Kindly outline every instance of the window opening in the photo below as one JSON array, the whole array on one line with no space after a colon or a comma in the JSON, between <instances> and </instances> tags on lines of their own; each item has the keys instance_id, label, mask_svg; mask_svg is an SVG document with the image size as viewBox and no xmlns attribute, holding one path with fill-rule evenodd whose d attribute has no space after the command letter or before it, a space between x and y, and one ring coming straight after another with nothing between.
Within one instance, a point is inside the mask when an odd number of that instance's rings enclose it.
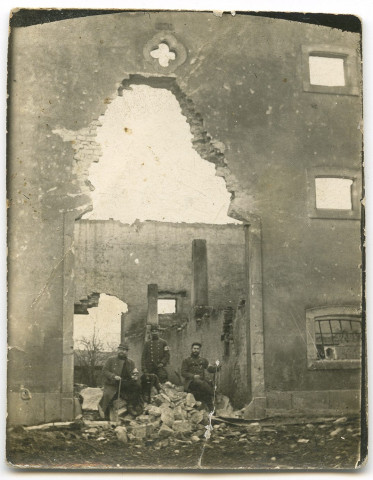
<instances>
[{"instance_id":1,"label":"window opening","mask_svg":"<svg viewBox=\"0 0 373 480\"><path fill-rule=\"evenodd\" d=\"M361 95L359 52L355 50L333 44L314 44L312 45L302 45L302 70L303 90L306 92L329 94L350 95Z\"/></svg>"},{"instance_id":2,"label":"window opening","mask_svg":"<svg viewBox=\"0 0 373 480\"><path fill-rule=\"evenodd\" d=\"M73 334L74 344L74 383L87 385L91 387L95 387L101 383L101 371L106 360L117 347L120 341L121 329L121 316L128 311L127 305L116 297L104 294L98 294L96 293L87 297L89 301L83 300L75 305L75 312L83 312L74 314L74 330Z\"/></svg>"},{"instance_id":3,"label":"window opening","mask_svg":"<svg viewBox=\"0 0 373 480\"><path fill-rule=\"evenodd\" d=\"M158 299L158 313L159 315L170 314L176 313L176 299Z\"/></svg>"},{"instance_id":4,"label":"window opening","mask_svg":"<svg viewBox=\"0 0 373 480\"><path fill-rule=\"evenodd\" d=\"M341 210L351 210L352 208L351 188L353 183L352 179L338 178L332 178L316 177L315 180L316 202L316 209Z\"/></svg>"},{"instance_id":5,"label":"window opening","mask_svg":"<svg viewBox=\"0 0 373 480\"><path fill-rule=\"evenodd\" d=\"M77 350L86 348L87 343L93 344L102 351L111 351L116 348L120 341L121 323L121 317L122 313L126 313L128 310L127 304L114 296L98 293L99 297L97 306L88 306L87 313L79 314L74 314L74 349ZM79 312L79 309L74 310Z\"/></svg>"},{"instance_id":6,"label":"window opening","mask_svg":"<svg viewBox=\"0 0 373 480\"><path fill-rule=\"evenodd\" d=\"M150 54L153 58L158 59L159 64L163 67L168 67L170 61L175 60L176 56L174 52L170 50L168 45L165 43L160 43L157 49L151 51Z\"/></svg>"},{"instance_id":7,"label":"window opening","mask_svg":"<svg viewBox=\"0 0 373 480\"><path fill-rule=\"evenodd\" d=\"M328 86L332 87L345 86L345 73L344 58L310 55L309 58L309 66L310 84L315 85Z\"/></svg>"},{"instance_id":8,"label":"window opening","mask_svg":"<svg viewBox=\"0 0 373 480\"><path fill-rule=\"evenodd\" d=\"M315 318L315 340L317 351L318 359L328 360L360 359L361 331L361 320L353 317L347 318L340 318L333 317L329 318Z\"/></svg>"}]
</instances>

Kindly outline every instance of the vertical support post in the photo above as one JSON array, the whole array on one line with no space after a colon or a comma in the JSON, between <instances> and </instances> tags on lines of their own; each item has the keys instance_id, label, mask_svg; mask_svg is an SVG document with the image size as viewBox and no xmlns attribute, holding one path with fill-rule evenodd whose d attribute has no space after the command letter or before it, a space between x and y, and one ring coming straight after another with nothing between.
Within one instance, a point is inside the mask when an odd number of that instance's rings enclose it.
<instances>
[{"instance_id":1,"label":"vertical support post","mask_svg":"<svg viewBox=\"0 0 373 480\"><path fill-rule=\"evenodd\" d=\"M252 222L248 230L249 267L250 309L250 326L251 370L252 393L253 397L265 397L264 370L264 340L263 315L262 274L262 249L261 228L260 221Z\"/></svg>"},{"instance_id":2,"label":"vertical support post","mask_svg":"<svg viewBox=\"0 0 373 480\"><path fill-rule=\"evenodd\" d=\"M121 315L121 321L120 338L120 343L125 343L125 313L122 312Z\"/></svg>"},{"instance_id":3,"label":"vertical support post","mask_svg":"<svg viewBox=\"0 0 373 480\"><path fill-rule=\"evenodd\" d=\"M194 239L192 243L192 292L191 297L192 307L199 306L208 306L208 280L207 257L207 245L205 239Z\"/></svg>"},{"instance_id":4,"label":"vertical support post","mask_svg":"<svg viewBox=\"0 0 373 480\"><path fill-rule=\"evenodd\" d=\"M262 246L261 223L259 218L252 216L249 225L245 226L246 242L246 258L248 286L249 332L248 339L250 347L251 393L252 401L245 409L244 414L244 418L249 419L257 419L265 417L266 406L266 402L264 376L264 337L263 314L263 293L262 270Z\"/></svg>"},{"instance_id":5,"label":"vertical support post","mask_svg":"<svg viewBox=\"0 0 373 480\"><path fill-rule=\"evenodd\" d=\"M148 300L147 323L149 325L154 324L158 325L158 285L156 284L148 284L148 289L147 296Z\"/></svg>"},{"instance_id":6,"label":"vertical support post","mask_svg":"<svg viewBox=\"0 0 373 480\"><path fill-rule=\"evenodd\" d=\"M62 213L62 229L63 241L62 264L63 271L62 278L62 289L61 293L62 299L62 356L61 389L61 420L72 420L74 417L74 401L73 394L74 372L74 357L73 334L74 308L74 279L73 275L74 265L74 255L73 251L75 216L74 212Z\"/></svg>"}]
</instances>

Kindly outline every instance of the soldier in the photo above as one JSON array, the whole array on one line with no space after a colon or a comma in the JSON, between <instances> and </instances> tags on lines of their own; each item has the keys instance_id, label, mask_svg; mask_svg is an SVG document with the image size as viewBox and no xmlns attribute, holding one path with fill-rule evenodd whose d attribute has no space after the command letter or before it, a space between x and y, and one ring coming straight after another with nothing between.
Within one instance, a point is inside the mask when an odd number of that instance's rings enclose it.
<instances>
[{"instance_id":1,"label":"soldier","mask_svg":"<svg viewBox=\"0 0 373 480\"><path fill-rule=\"evenodd\" d=\"M191 356L183 360L181 370L181 374L184 378L184 390L193 394L195 399L205 403L209 410L213 411L213 396L214 392L211 380L205 378L206 371L210 373L215 373L222 367L219 365L210 366L207 359L199 357L202 344L198 342L194 342L192 345Z\"/></svg>"},{"instance_id":2,"label":"soldier","mask_svg":"<svg viewBox=\"0 0 373 480\"><path fill-rule=\"evenodd\" d=\"M170 357L170 350L167 342L159 337L159 329L157 325L151 325L151 339L146 342L145 343L142 355L142 371L144 375L150 374L154 374L158 376L160 382L163 383L167 381L168 377L167 371L164 367L169 363Z\"/></svg>"},{"instance_id":3,"label":"soldier","mask_svg":"<svg viewBox=\"0 0 373 480\"><path fill-rule=\"evenodd\" d=\"M103 396L99 404L99 406L105 418L109 419L109 409L114 400L118 398L118 391L120 387L120 396L127 401L127 408L128 412L138 416L143 411L143 403L141 395L141 387L138 378L138 372L133 361L128 358L128 352L129 348L127 343L121 343L118 347L116 356L112 356L108 358L103 369L104 387Z\"/></svg>"}]
</instances>

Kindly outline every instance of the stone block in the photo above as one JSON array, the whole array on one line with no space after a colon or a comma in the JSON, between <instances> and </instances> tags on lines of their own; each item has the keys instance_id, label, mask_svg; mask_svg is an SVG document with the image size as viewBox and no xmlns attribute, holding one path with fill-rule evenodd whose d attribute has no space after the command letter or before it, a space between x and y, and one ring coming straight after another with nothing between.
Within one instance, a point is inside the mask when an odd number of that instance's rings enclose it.
<instances>
[{"instance_id":1,"label":"stone block","mask_svg":"<svg viewBox=\"0 0 373 480\"><path fill-rule=\"evenodd\" d=\"M177 401L181 399L180 393L176 391L169 387L165 387L164 389L164 393L167 397L169 401Z\"/></svg>"},{"instance_id":2,"label":"stone block","mask_svg":"<svg viewBox=\"0 0 373 480\"><path fill-rule=\"evenodd\" d=\"M115 428L115 432L118 439L120 441L124 443L128 443L127 429L123 426L119 426Z\"/></svg>"},{"instance_id":3,"label":"stone block","mask_svg":"<svg viewBox=\"0 0 373 480\"><path fill-rule=\"evenodd\" d=\"M191 412L190 417L191 422L195 424L197 424L201 423L204 419L204 412L202 411L193 411L195 412Z\"/></svg>"},{"instance_id":4,"label":"stone block","mask_svg":"<svg viewBox=\"0 0 373 480\"><path fill-rule=\"evenodd\" d=\"M174 434L174 431L170 428L167 425L163 424L160 429L159 432L159 437L162 438L167 438Z\"/></svg>"},{"instance_id":5,"label":"stone block","mask_svg":"<svg viewBox=\"0 0 373 480\"><path fill-rule=\"evenodd\" d=\"M180 406L175 407L173 411L174 412L174 416L175 420L184 420L186 417L186 413L184 409L179 405Z\"/></svg>"},{"instance_id":6,"label":"stone block","mask_svg":"<svg viewBox=\"0 0 373 480\"><path fill-rule=\"evenodd\" d=\"M147 409L149 415L153 415L155 417L160 417L162 412L162 410L154 405L150 405Z\"/></svg>"},{"instance_id":7,"label":"stone block","mask_svg":"<svg viewBox=\"0 0 373 480\"><path fill-rule=\"evenodd\" d=\"M61 401L61 421L70 421L74 420L74 399L75 398L72 397L68 398L62 398Z\"/></svg>"},{"instance_id":8,"label":"stone block","mask_svg":"<svg viewBox=\"0 0 373 480\"><path fill-rule=\"evenodd\" d=\"M134 435L136 439L142 439L146 438L147 434L147 426L145 425L137 425L132 427L132 432L131 430L132 435Z\"/></svg>"},{"instance_id":9,"label":"stone block","mask_svg":"<svg viewBox=\"0 0 373 480\"><path fill-rule=\"evenodd\" d=\"M147 438L151 437L154 433L156 429L160 425L158 425L155 423L148 423L144 426L146 426L146 436Z\"/></svg>"},{"instance_id":10,"label":"stone block","mask_svg":"<svg viewBox=\"0 0 373 480\"><path fill-rule=\"evenodd\" d=\"M151 419L150 419L149 415L140 415L136 417L137 422L144 423L149 423Z\"/></svg>"},{"instance_id":11,"label":"stone block","mask_svg":"<svg viewBox=\"0 0 373 480\"><path fill-rule=\"evenodd\" d=\"M192 430L192 426L190 422L183 420L177 420L173 423L173 427L172 427L175 432L184 433L190 433Z\"/></svg>"},{"instance_id":12,"label":"stone block","mask_svg":"<svg viewBox=\"0 0 373 480\"><path fill-rule=\"evenodd\" d=\"M194 397L192 393L188 393L185 399L185 404L189 407L194 407L196 403L195 397Z\"/></svg>"},{"instance_id":13,"label":"stone block","mask_svg":"<svg viewBox=\"0 0 373 480\"><path fill-rule=\"evenodd\" d=\"M160 407L165 406L169 406L171 405L171 401L168 399L167 401L167 396L165 395L159 394L154 396L153 400L156 406Z\"/></svg>"},{"instance_id":14,"label":"stone block","mask_svg":"<svg viewBox=\"0 0 373 480\"><path fill-rule=\"evenodd\" d=\"M7 404L9 424L12 425L34 425L45 422L44 412L45 400L45 395L42 393L34 393L30 400L22 400L20 396L19 392L10 392L8 395L8 404Z\"/></svg>"},{"instance_id":15,"label":"stone block","mask_svg":"<svg viewBox=\"0 0 373 480\"><path fill-rule=\"evenodd\" d=\"M347 412L345 413L354 412L359 412L361 407L360 400L361 402L360 394L360 390L330 390L329 393L329 405L331 409L334 409L340 412Z\"/></svg>"},{"instance_id":16,"label":"stone block","mask_svg":"<svg viewBox=\"0 0 373 480\"><path fill-rule=\"evenodd\" d=\"M266 413L266 397L254 397L250 404L248 405L242 410L243 414L243 418L248 419L260 419L265 417Z\"/></svg>"},{"instance_id":17,"label":"stone block","mask_svg":"<svg viewBox=\"0 0 373 480\"><path fill-rule=\"evenodd\" d=\"M57 393L53 393L51 394L45 394L45 421L46 423L55 421L59 421L61 417L61 394ZM76 409L74 408L74 414ZM74 406L75 407L75 403Z\"/></svg>"},{"instance_id":18,"label":"stone block","mask_svg":"<svg viewBox=\"0 0 373 480\"><path fill-rule=\"evenodd\" d=\"M312 410L329 409L329 391L293 391L292 394L292 405L294 409L302 411L303 410Z\"/></svg>"},{"instance_id":19,"label":"stone block","mask_svg":"<svg viewBox=\"0 0 373 480\"><path fill-rule=\"evenodd\" d=\"M98 404L102 397L103 393L102 389L100 388L96 388L88 387L80 391L80 395L82 396L83 400L82 409L84 410L88 410L97 411L98 409Z\"/></svg>"},{"instance_id":20,"label":"stone block","mask_svg":"<svg viewBox=\"0 0 373 480\"><path fill-rule=\"evenodd\" d=\"M62 368L63 372L62 385L62 391L66 396L73 392L73 388L74 380L73 378L74 374L74 358L72 354L64 354L62 358Z\"/></svg>"},{"instance_id":21,"label":"stone block","mask_svg":"<svg viewBox=\"0 0 373 480\"><path fill-rule=\"evenodd\" d=\"M161 419L162 423L168 426L168 427L172 427L173 424L175 420L173 412L170 408L166 407L162 407Z\"/></svg>"},{"instance_id":22,"label":"stone block","mask_svg":"<svg viewBox=\"0 0 373 480\"><path fill-rule=\"evenodd\" d=\"M156 429L160 427L161 426L161 422L160 418L157 419L152 421L147 424L150 425L154 427Z\"/></svg>"},{"instance_id":23,"label":"stone block","mask_svg":"<svg viewBox=\"0 0 373 480\"><path fill-rule=\"evenodd\" d=\"M291 410L292 406L292 396L290 392L272 391L266 393L267 403L267 408L272 409L286 409Z\"/></svg>"}]
</instances>

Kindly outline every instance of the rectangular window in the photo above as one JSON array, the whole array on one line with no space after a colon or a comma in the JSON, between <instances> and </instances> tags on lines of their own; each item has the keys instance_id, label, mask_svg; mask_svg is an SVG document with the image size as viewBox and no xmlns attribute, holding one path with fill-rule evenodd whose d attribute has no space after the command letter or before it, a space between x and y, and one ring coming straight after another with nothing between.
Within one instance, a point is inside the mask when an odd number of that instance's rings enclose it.
<instances>
[{"instance_id":1,"label":"rectangular window","mask_svg":"<svg viewBox=\"0 0 373 480\"><path fill-rule=\"evenodd\" d=\"M360 368L361 364L361 347L362 343L361 324L362 319L360 310L356 307L350 306L335 306L331 307L323 307L313 308L306 311L307 343L307 350L308 368L313 369L323 369Z\"/></svg>"},{"instance_id":2,"label":"rectangular window","mask_svg":"<svg viewBox=\"0 0 373 480\"><path fill-rule=\"evenodd\" d=\"M302 72L303 90L306 92L335 94L346 95L360 95L360 82L361 74L357 54L354 50L335 45L325 45L306 45L302 46Z\"/></svg>"},{"instance_id":3,"label":"rectangular window","mask_svg":"<svg viewBox=\"0 0 373 480\"><path fill-rule=\"evenodd\" d=\"M345 74L344 59L341 58L311 55L309 57L309 62L310 84L314 85L333 86L345 86Z\"/></svg>"},{"instance_id":4,"label":"rectangular window","mask_svg":"<svg viewBox=\"0 0 373 480\"><path fill-rule=\"evenodd\" d=\"M176 313L176 299L158 299L158 313L159 315L170 314Z\"/></svg>"},{"instance_id":5,"label":"rectangular window","mask_svg":"<svg viewBox=\"0 0 373 480\"><path fill-rule=\"evenodd\" d=\"M307 204L308 214L309 218L344 219L360 220L361 205L360 202L362 196L361 173L357 170L334 167L322 167L307 168Z\"/></svg>"},{"instance_id":6,"label":"rectangular window","mask_svg":"<svg viewBox=\"0 0 373 480\"><path fill-rule=\"evenodd\" d=\"M361 331L361 320L354 317L335 317L325 318L315 318L315 341L319 359L330 360L360 359Z\"/></svg>"},{"instance_id":7,"label":"rectangular window","mask_svg":"<svg viewBox=\"0 0 373 480\"><path fill-rule=\"evenodd\" d=\"M343 210L352 210L351 187L353 183L351 179L327 177L315 177L316 203L316 209Z\"/></svg>"}]
</instances>

